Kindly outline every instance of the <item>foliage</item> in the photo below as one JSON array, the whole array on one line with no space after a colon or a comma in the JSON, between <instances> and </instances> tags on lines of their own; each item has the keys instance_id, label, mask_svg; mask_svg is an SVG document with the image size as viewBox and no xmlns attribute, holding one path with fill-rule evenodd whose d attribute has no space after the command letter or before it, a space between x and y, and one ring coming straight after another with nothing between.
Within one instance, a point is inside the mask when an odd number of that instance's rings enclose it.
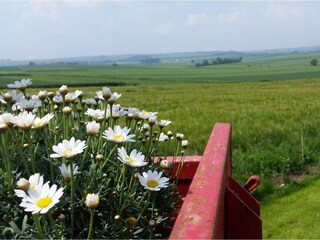
<instances>
[{"instance_id":1,"label":"foliage","mask_svg":"<svg viewBox=\"0 0 320 240\"><path fill-rule=\"evenodd\" d=\"M310 62L311 66L317 66L318 64L318 59L312 59Z\"/></svg>"},{"instance_id":2,"label":"foliage","mask_svg":"<svg viewBox=\"0 0 320 240\"><path fill-rule=\"evenodd\" d=\"M122 94L112 93L109 88L104 88L96 93L95 99L84 99L82 91L71 92L64 84L57 93L41 91L37 95L29 96L25 90L31 81L27 79L9 86L18 88L21 92L12 91L4 93L0 99L2 114L0 118L0 159L0 214L2 218L0 222L0 237L29 239L34 238L146 238L163 237L163 229L172 225L171 219L181 198L176 186L188 142L178 132L175 138L170 131L167 136L164 131L170 120L157 120L157 113L144 111L134 108L124 108L116 103ZM63 191L62 197L53 205L47 205L55 199L50 195L43 195L49 183L51 187L50 194ZM172 163L167 161L169 145L175 149ZM178 170L174 176L173 167L179 159ZM41 180L31 185L36 177L44 178L45 185ZM26 204L34 206L29 211Z\"/></svg>"},{"instance_id":3,"label":"foliage","mask_svg":"<svg viewBox=\"0 0 320 240\"><path fill-rule=\"evenodd\" d=\"M212 65L228 64L233 63L238 63L242 61L242 57L228 58L221 58L220 57L216 58L217 59L211 61L211 63L206 59L201 62L203 63L196 63L195 66L198 67Z\"/></svg>"}]
</instances>

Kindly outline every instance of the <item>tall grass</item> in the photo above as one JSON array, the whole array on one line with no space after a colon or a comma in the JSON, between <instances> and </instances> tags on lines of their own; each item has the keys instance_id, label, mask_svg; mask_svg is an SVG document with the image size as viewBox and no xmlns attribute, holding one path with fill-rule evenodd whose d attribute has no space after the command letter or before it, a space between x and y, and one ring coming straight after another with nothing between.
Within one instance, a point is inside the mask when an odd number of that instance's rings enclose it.
<instances>
[{"instance_id":1,"label":"tall grass","mask_svg":"<svg viewBox=\"0 0 320 240\"><path fill-rule=\"evenodd\" d=\"M168 118L172 120L172 129L176 131L183 131L192 144L188 154L202 154L210 133L215 122L231 122L233 127L233 174L238 181L243 182L252 174L257 174L262 177L263 183L256 195L265 194L272 190L271 183L271 178L280 174L286 174L302 172L306 163L319 161L320 156L319 149L319 126L318 114L320 109L319 98L320 79L316 80L307 80L291 81L244 83L204 84L193 84L162 86L139 86L117 87L113 90L121 92L127 97L119 102L124 106L134 105L142 109L158 111L160 118ZM303 132L304 143L303 148L305 156L301 157L301 132Z\"/></svg>"}]
</instances>

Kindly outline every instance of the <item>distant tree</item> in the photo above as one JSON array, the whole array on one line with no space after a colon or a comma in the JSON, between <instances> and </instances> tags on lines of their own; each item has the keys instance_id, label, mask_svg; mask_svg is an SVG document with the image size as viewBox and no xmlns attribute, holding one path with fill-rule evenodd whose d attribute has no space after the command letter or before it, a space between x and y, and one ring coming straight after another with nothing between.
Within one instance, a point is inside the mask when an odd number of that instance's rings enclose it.
<instances>
[{"instance_id":1,"label":"distant tree","mask_svg":"<svg viewBox=\"0 0 320 240\"><path fill-rule=\"evenodd\" d=\"M115 67L119 65L117 63L113 63L113 64L111 65Z\"/></svg>"},{"instance_id":2,"label":"distant tree","mask_svg":"<svg viewBox=\"0 0 320 240\"><path fill-rule=\"evenodd\" d=\"M202 66L206 66L209 65L209 62L207 59L203 60L202 65Z\"/></svg>"},{"instance_id":3,"label":"distant tree","mask_svg":"<svg viewBox=\"0 0 320 240\"><path fill-rule=\"evenodd\" d=\"M35 63L31 61L27 64L30 66L34 66L35 64Z\"/></svg>"},{"instance_id":4,"label":"distant tree","mask_svg":"<svg viewBox=\"0 0 320 240\"><path fill-rule=\"evenodd\" d=\"M313 59L310 61L310 65L315 66L317 66L319 61L317 60L319 59Z\"/></svg>"}]
</instances>

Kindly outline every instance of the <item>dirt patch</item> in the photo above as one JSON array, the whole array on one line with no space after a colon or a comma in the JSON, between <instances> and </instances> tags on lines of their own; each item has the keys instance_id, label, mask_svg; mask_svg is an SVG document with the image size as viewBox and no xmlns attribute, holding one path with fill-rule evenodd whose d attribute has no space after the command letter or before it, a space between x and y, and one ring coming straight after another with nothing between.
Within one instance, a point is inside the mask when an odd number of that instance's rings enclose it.
<instances>
[{"instance_id":1,"label":"dirt patch","mask_svg":"<svg viewBox=\"0 0 320 240\"><path fill-rule=\"evenodd\" d=\"M319 171L320 165L320 163L312 163L314 164L309 164L305 166L305 168L304 172L297 174L293 174L289 175L281 174L278 176L273 178L272 181L274 185L280 186L284 184L286 183L284 182L291 182L300 183L305 177L310 176L316 175Z\"/></svg>"}]
</instances>

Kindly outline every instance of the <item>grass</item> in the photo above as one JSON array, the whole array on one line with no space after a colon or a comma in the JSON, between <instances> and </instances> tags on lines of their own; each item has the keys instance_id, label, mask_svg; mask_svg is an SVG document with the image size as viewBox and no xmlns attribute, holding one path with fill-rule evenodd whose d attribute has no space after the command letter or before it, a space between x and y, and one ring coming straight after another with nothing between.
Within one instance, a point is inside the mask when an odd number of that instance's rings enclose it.
<instances>
[{"instance_id":1,"label":"grass","mask_svg":"<svg viewBox=\"0 0 320 240\"><path fill-rule=\"evenodd\" d=\"M209 135L215 122L231 122L233 127L233 174L238 181L245 182L250 175L257 174L261 176L263 183L255 194L260 198L273 191L271 179L279 174L289 174L295 172L303 172L306 163L319 161L318 144L319 133L318 126L318 113L320 109L318 90L320 86L320 67L311 67L309 61L318 54L293 54L269 57L253 58L245 60L241 63L203 67L197 68L190 64L160 65L120 65L116 67L111 66L67 65L57 65L22 67L0 68L0 87L24 77L32 78L35 86L46 88L50 86L55 86L54 91L63 84L82 86L86 86L86 92L90 92L92 97L101 86L88 87L88 85L110 86L113 91L118 91L125 96L118 102L123 106L133 106L151 111L159 112L159 118L172 120L172 130L183 132L190 141L191 145L188 154L201 154L204 149ZM301 132L304 138L304 152L305 156L301 157ZM112 86L122 84L126 86ZM34 88L33 93L39 91Z\"/></svg>"},{"instance_id":2,"label":"grass","mask_svg":"<svg viewBox=\"0 0 320 240\"><path fill-rule=\"evenodd\" d=\"M307 179L298 185L291 185L283 189L276 194L268 198L262 202L261 210L261 214L263 221L263 238L272 239L320 239L320 233L319 224L320 218L320 214L318 210L320 207L320 203L318 194L320 186L320 173L317 176Z\"/></svg>"},{"instance_id":3,"label":"grass","mask_svg":"<svg viewBox=\"0 0 320 240\"><path fill-rule=\"evenodd\" d=\"M272 178L279 175L288 175L294 173L303 173L305 164L320 161L319 142L320 132L319 123L320 101L319 91L320 87L320 67L311 67L309 61L318 55L314 53L248 59L240 64L221 65L196 68L191 65L181 65L121 66L83 66L71 65L0 68L0 87L22 78L32 78L35 85L43 89L49 86L59 86L63 84L87 86L86 91L92 96L102 87L96 86L87 87L95 84L106 86L111 83L125 83L125 86L111 86L112 90L123 94L119 101L122 106L130 106L157 112L160 119L172 119L170 130L182 132L190 142L187 154L202 154L210 133L215 122L231 122L233 129L232 137L233 153L233 175L241 185L250 175L258 174L263 182L253 194L260 199L272 193L274 189ZM320 237L316 224L318 218L316 193L320 183L320 177L285 193L288 196L278 195L262 201L262 213L264 233L265 238L306 238ZM34 94L40 89L30 89ZM301 137L305 140L302 146Z\"/></svg>"},{"instance_id":4,"label":"grass","mask_svg":"<svg viewBox=\"0 0 320 240\"><path fill-rule=\"evenodd\" d=\"M240 82L257 81L270 81L287 80L307 78L320 78L320 67L316 67L310 66L310 59L317 57L318 53L310 54L291 54L282 56L251 58L237 64L213 65L205 67L196 67L192 64L171 64L149 65L121 65L116 66L106 65L82 65L70 64L58 65L36 66L12 67L0 68L0 88L5 86L9 83L22 78L32 78L34 82L34 87L57 87L67 82L70 85L84 86L113 84L140 85L146 86L194 83Z\"/></svg>"}]
</instances>

